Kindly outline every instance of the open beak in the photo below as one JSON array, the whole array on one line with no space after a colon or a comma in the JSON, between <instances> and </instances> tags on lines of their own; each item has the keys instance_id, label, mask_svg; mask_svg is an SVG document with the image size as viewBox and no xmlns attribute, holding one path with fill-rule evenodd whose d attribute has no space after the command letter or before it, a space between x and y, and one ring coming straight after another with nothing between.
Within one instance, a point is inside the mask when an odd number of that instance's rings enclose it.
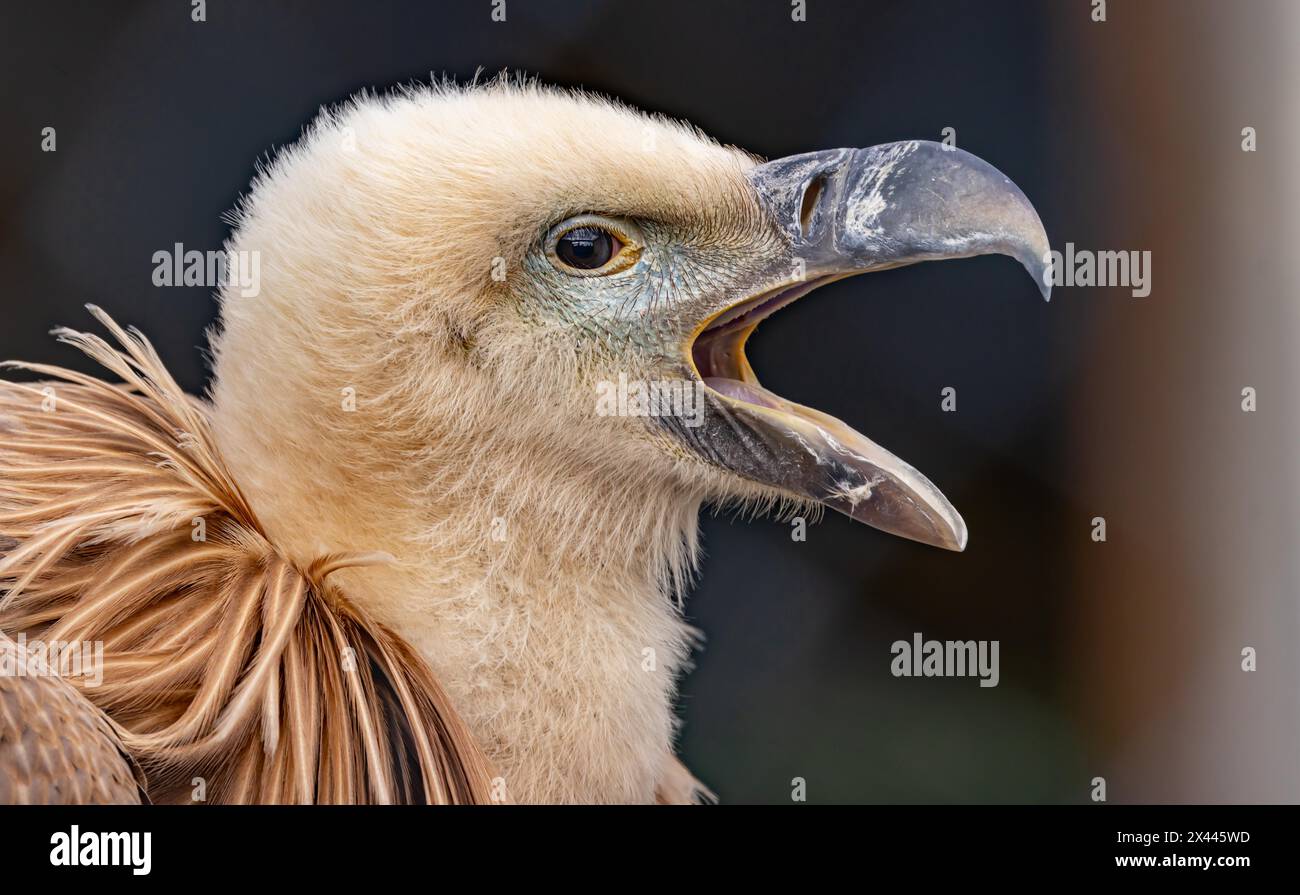
<instances>
[{"instance_id":1,"label":"open beak","mask_svg":"<svg viewBox=\"0 0 1300 895\"><path fill-rule=\"evenodd\" d=\"M962 551L967 543L967 528L955 508L924 475L837 418L786 400L762 387L744 355L744 343L761 320L820 285L855 274L925 261L1001 253L1021 261L1049 299L1047 234L1031 204L1010 180L981 159L961 150L929 142L903 142L862 149L841 149L799 155L759 165L748 174L758 199L788 243L789 254L760 276L761 284L751 295L731 298L697 328L688 345L688 363L707 386L708 411L701 427L686 434L697 451L745 478L819 502L884 531L943 548Z\"/></svg>"}]
</instances>

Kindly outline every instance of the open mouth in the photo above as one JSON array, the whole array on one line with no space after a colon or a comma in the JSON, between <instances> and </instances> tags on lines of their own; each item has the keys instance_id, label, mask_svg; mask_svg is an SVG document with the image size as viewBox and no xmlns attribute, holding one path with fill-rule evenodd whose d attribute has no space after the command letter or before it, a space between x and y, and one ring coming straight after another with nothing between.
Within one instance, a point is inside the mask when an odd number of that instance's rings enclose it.
<instances>
[{"instance_id":1,"label":"open mouth","mask_svg":"<svg viewBox=\"0 0 1300 895\"><path fill-rule=\"evenodd\" d=\"M696 374L717 398L718 431L733 447L724 464L748 478L815 500L875 527L916 540L960 551L965 546L966 528L959 515L923 475L838 418L786 399L762 387L745 355L744 345L759 323L816 288L853 273L833 273L760 293L737 303L716 315L697 333L690 346L689 361Z\"/></svg>"},{"instance_id":2,"label":"open mouth","mask_svg":"<svg viewBox=\"0 0 1300 895\"><path fill-rule=\"evenodd\" d=\"M771 290L742 301L718 314L695 336L690 349L691 360L696 373L708 388L732 400L787 413L797 413L807 409L788 401L762 387L748 362L744 352L745 343L759 323L804 295L833 280L843 278L839 275L821 277Z\"/></svg>"}]
</instances>

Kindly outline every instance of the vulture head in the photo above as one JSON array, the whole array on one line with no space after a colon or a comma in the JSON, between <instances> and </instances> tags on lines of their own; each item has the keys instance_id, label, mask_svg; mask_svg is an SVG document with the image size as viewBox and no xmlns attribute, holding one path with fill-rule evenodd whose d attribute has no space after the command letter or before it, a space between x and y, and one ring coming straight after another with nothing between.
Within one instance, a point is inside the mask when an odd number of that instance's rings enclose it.
<instances>
[{"instance_id":1,"label":"vulture head","mask_svg":"<svg viewBox=\"0 0 1300 895\"><path fill-rule=\"evenodd\" d=\"M221 449L266 529L289 554L309 558L326 551L384 551L393 562L339 572L349 593L423 652L517 799L643 799L666 787L673 732L672 694L693 637L673 600L692 570L701 503L832 508L883 531L957 551L967 544L962 517L926 477L847 423L766 390L745 357L745 342L762 320L817 288L847 276L930 260L1000 253L1020 261L1040 284L1049 245L1026 196L995 168L962 150L923 141L821 151L765 162L687 126L588 95L502 82L473 88L440 87L359 99L326 114L262 170L237 211L231 249L260 255L260 289L224 288L214 347L213 427Z\"/></svg>"}]
</instances>

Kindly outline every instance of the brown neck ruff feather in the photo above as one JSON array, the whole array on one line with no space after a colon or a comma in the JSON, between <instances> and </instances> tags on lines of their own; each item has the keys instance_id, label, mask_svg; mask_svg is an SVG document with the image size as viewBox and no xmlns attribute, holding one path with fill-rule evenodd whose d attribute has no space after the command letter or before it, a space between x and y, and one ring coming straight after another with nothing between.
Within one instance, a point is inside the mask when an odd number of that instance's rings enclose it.
<instances>
[{"instance_id":1,"label":"brown neck ruff feather","mask_svg":"<svg viewBox=\"0 0 1300 895\"><path fill-rule=\"evenodd\" d=\"M213 445L205 405L182 392L143 335L125 331L93 307L122 348L94 336L60 329L60 339L76 346L124 381L118 386L67 369L33 364L10 364L58 382L0 383L0 530L11 540L0 546L0 632L64 642L104 642L103 682L80 691L123 729L122 743L144 770L153 802L191 802L195 777L204 778L208 801L236 803L479 803L492 801L491 772L482 753L423 660L397 636L368 617L326 578L339 568L387 561L383 555L325 555L302 569L286 561L269 542Z\"/></svg>"}]
</instances>

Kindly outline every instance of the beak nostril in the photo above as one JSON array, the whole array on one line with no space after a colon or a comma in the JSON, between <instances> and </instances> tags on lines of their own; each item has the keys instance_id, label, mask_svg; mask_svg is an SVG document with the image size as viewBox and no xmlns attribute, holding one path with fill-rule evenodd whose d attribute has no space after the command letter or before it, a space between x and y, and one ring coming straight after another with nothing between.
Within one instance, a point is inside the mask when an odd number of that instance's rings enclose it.
<instances>
[{"instance_id":1,"label":"beak nostril","mask_svg":"<svg viewBox=\"0 0 1300 895\"><path fill-rule=\"evenodd\" d=\"M825 183L823 175L818 175L809 182L804 192L800 211L800 228L801 234L804 238L808 237L811 224L814 214L824 189Z\"/></svg>"}]
</instances>

